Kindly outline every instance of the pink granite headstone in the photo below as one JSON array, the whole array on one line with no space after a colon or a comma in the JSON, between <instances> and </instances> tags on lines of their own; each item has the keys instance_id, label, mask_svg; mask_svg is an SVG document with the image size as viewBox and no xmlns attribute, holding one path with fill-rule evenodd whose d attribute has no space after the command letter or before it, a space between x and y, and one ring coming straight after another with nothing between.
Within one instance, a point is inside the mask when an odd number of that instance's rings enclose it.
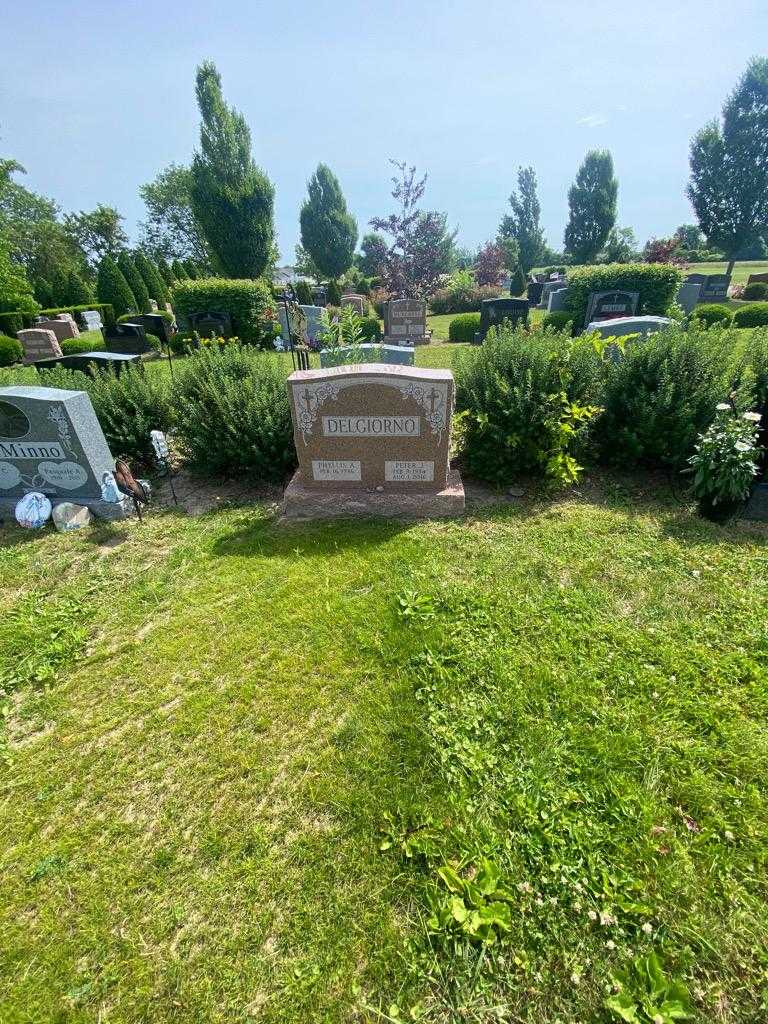
<instances>
[{"instance_id":1,"label":"pink granite headstone","mask_svg":"<svg viewBox=\"0 0 768 1024\"><path fill-rule=\"evenodd\" d=\"M37 323L35 328L46 330L53 331L58 341L79 337L79 330L70 314L61 314L53 318Z\"/></svg>"},{"instance_id":2,"label":"pink granite headstone","mask_svg":"<svg viewBox=\"0 0 768 1024\"><path fill-rule=\"evenodd\" d=\"M42 328L33 328L17 332L17 337L24 349L23 363L29 364L41 359L59 357L63 354L56 335L53 330Z\"/></svg>"}]
</instances>

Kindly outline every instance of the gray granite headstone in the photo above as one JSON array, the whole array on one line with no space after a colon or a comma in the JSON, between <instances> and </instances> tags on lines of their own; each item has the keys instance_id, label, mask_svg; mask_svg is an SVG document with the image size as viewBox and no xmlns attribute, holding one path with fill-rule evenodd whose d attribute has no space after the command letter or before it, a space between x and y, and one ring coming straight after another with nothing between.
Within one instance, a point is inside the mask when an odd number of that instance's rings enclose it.
<instances>
[{"instance_id":1,"label":"gray granite headstone","mask_svg":"<svg viewBox=\"0 0 768 1024\"><path fill-rule=\"evenodd\" d=\"M760 273L756 274L750 274L747 281L747 286L751 284L758 283L768 283L768 273Z\"/></svg>"},{"instance_id":2,"label":"gray granite headstone","mask_svg":"<svg viewBox=\"0 0 768 1024\"><path fill-rule=\"evenodd\" d=\"M636 314L639 301L639 293L617 289L595 293L590 293L586 311L585 326L593 322L625 317L631 317Z\"/></svg>"},{"instance_id":3,"label":"gray granite headstone","mask_svg":"<svg viewBox=\"0 0 768 1024\"><path fill-rule=\"evenodd\" d=\"M715 275L706 275L701 290L699 298L699 303L721 303L727 301L728 297L728 291L731 281L731 276L724 274L719 274Z\"/></svg>"},{"instance_id":4,"label":"gray granite headstone","mask_svg":"<svg viewBox=\"0 0 768 1024\"><path fill-rule=\"evenodd\" d=\"M540 282L535 280L528 283L526 292L529 303L531 307L538 306L540 302L544 285Z\"/></svg>"},{"instance_id":5,"label":"gray granite headstone","mask_svg":"<svg viewBox=\"0 0 768 1024\"><path fill-rule=\"evenodd\" d=\"M701 288L701 283L689 280L685 280L680 286L676 297L676 301L683 309L687 315L691 314L698 302Z\"/></svg>"},{"instance_id":6,"label":"gray granite headstone","mask_svg":"<svg viewBox=\"0 0 768 1024\"><path fill-rule=\"evenodd\" d=\"M569 290L568 287L563 287L549 292L547 311L549 313L561 311L566 309L566 302Z\"/></svg>"},{"instance_id":7,"label":"gray granite headstone","mask_svg":"<svg viewBox=\"0 0 768 1024\"><path fill-rule=\"evenodd\" d=\"M320 362L321 368L332 366L349 365L360 363L379 363L414 366L414 348L409 346L395 346L383 344L371 344L365 343L358 346L344 346L322 350L320 354Z\"/></svg>"},{"instance_id":8,"label":"gray granite headstone","mask_svg":"<svg viewBox=\"0 0 768 1024\"><path fill-rule=\"evenodd\" d=\"M353 307L359 316L363 316L365 312L366 300L364 295L353 293L343 294L341 298L341 307L349 305Z\"/></svg>"},{"instance_id":9,"label":"gray granite headstone","mask_svg":"<svg viewBox=\"0 0 768 1024\"><path fill-rule=\"evenodd\" d=\"M306 318L306 331L308 339L311 343L317 342L324 329L322 325L321 318L324 311L324 307L313 305L301 305L300 307Z\"/></svg>"},{"instance_id":10,"label":"gray granite headstone","mask_svg":"<svg viewBox=\"0 0 768 1024\"><path fill-rule=\"evenodd\" d=\"M426 339L426 301L418 299L392 299L384 304L384 331L385 341L394 344L403 344L410 345L423 343Z\"/></svg>"},{"instance_id":11,"label":"gray granite headstone","mask_svg":"<svg viewBox=\"0 0 768 1024\"><path fill-rule=\"evenodd\" d=\"M80 313L80 315L85 325L85 330L101 330L103 327L101 316L99 312L95 310L87 310Z\"/></svg>"},{"instance_id":12,"label":"gray granite headstone","mask_svg":"<svg viewBox=\"0 0 768 1024\"><path fill-rule=\"evenodd\" d=\"M622 337L635 334L647 335L661 330L675 323L669 318L659 316L647 315L645 316L612 318L608 320L590 322L587 328L587 332L598 332L603 338L612 337Z\"/></svg>"},{"instance_id":13,"label":"gray granite headstone","mask_svg":"<svg viewBox=\"0 0 768 1024\"><path fill-rule=\"evenodd\" d=\"M555 291L567 288L567 282L563 279L559 279L552 281L548 281L544 283L540 299L540 307L544 309L548 309L549 296Z\"/></svg>"},{"instance_id":14,"label":"gray granite headstone","mask_svg":"<svg viewBox=\"0 0 768 1024\"><path fill-rule=\"evenodd\" d=\"M89 398L85 392L33 386L0 387L0 508L10 511L24 494L33 490L43 492L53 503L64 500L87 506L103 518L122 518L125 514L125 503L108 499L118 497L112 472L115 464Z\"/></svg>"},{"instance_id":15,"label":"gray granite headstone","mask_svg":"<svg viewBox=\"0 0 768 1024\"><path fill-rule=\"evenodd\" d=\"M514 328L519 323L528 323L529 303L527 298L496 298L481 301L481 316L480 329L476 338L476 342L483 342L490 328L499 326L505 321L509 321Z\"/></svg>"}]
</instances>

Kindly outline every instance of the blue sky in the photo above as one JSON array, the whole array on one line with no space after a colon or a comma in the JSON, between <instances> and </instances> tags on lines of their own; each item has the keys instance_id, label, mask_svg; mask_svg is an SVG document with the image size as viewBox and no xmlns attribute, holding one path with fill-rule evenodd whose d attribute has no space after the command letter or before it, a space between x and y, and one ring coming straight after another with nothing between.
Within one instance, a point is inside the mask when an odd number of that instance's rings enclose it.
<instances>
[{"instance_id":1,"label":"blue sky","mask_svg":"<svg viewBox=\"0 0 768 1024\"><path fill-rule=\"evenodd\" d=\"M609 147L619 178L619 224L633 226L640 240L667 233L693 216L684 194L691 133L717 113L751 55L768 53L766 0L627 2L616 0L445 2L358 3L347 0L284 3L116 2L14 3L3 13L3 58L0 62L0 155L14 157L27 167L26 185L55 198L64 209L92 209L99 201L119 207L132 234L144 211L137 189L170 162L188 162L198 139L193 73L201 58L212 58L220 69L227 101L244 111L252 131L254 157L275 183L278 242L284 259L291 260L298 237L298 212L307 180L319 161L327 162L337 174L362 234L372 216L390 212L390 157L405 160L430 173L424 205L447 212L461 243L473 248L494 235L521 163L534 165L539 179L543 223L550 243L560 248L567 214L567 190L587 149Z\"/></svg>"}]
</instances>

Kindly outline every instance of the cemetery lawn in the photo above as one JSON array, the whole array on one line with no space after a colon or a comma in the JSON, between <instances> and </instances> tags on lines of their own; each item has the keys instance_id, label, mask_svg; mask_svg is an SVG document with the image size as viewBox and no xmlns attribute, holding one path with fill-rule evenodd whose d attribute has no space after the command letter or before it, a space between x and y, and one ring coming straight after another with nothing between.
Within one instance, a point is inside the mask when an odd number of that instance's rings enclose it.
<instances>
[{"instance_id":1,"label":"cemetery lawn","mask_svg":"<svg viewBox=\"0 0 768 1024\"><path fill-rule=\"evenodd\" d=\"M669 976L686 982L697 1022L765 1020L768 972L768 594L765 532L759 527L716 528L673 503L662 480L598 476L558 499L530 488L523 500L476 503L463 521L404 524L380 522L277 526L270 501L191 517L156 509L145 520L63 535L0 528L0 678L8 696L1 751L5 758L0 794L0 1019L5 1023L203 1024L376 1021L576 1023L606 1019L601 1008L616 970L656 949ZM470 880L485 857L508 891L501 942L482 947L463 937L451 870Z\"/></svg>"}]
</instances>

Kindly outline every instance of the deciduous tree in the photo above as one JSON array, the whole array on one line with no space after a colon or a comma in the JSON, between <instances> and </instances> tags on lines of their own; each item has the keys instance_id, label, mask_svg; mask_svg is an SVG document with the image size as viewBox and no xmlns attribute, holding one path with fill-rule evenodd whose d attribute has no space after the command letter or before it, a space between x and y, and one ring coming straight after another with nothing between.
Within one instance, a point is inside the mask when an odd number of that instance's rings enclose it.
<instances>
[{"instance_id":1,"label":"deciduous tree","mask_svg":"<svg viewBox=\"0 0 768 1024\"><path fill-rule=\"evenodd\" d=\"M157 260L190 259L203 266L208 266L211 261L209 249L202 229L198 222L193 209L191 194L192 186L192 170L188 167L172 163L157 175L154 180L142 186L139 190L147 209L147 219L141 223L141 247Z\"/></svg>"},{"instance_id":2,"label":"deciduous tree","mask_svg":"<svg viewBox=\"0 0 768 1024\"><path fill-rule=\"evenodd\" d=\"M614 173L612 157L607 150L593 150L588 152L577 173L576 179L568 192L569 217L564 236L565 251L578 263L585 264L593 263L597 255L604 246L615 223L618 182Z\"/></svg>"},{"instance_id":3,"label":"deciduous tree","mask_svg":"<svg viewBox=\"0 0 768 1024\"><path fill-rule=\"evenodd\" d=\"M123 216L113 207L100 204L92 211L66 214L64 218L64 226L67 233L74 243L80 250L89 267L94 271L106 255L116 259L120 251L128 247L128 238L122 226Z\"/></svg>"}]
</instances>

